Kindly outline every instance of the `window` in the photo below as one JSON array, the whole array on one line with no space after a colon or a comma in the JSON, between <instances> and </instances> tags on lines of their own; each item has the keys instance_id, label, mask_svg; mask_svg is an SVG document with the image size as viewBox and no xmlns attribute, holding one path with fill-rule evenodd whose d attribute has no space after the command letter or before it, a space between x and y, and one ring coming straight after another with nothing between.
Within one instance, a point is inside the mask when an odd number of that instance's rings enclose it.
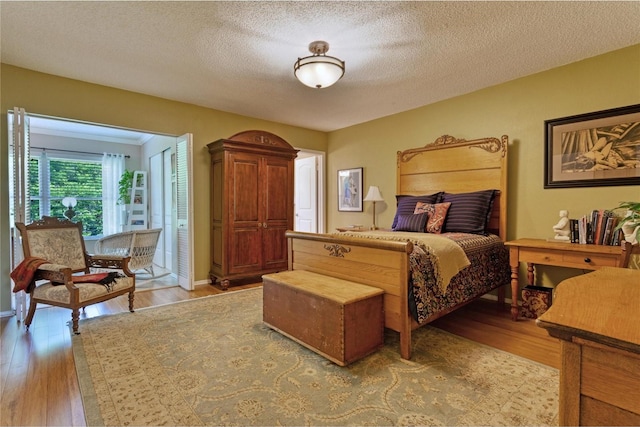
<instances>
[{"instance_id":1,"label":"window","mask_svg":"<svg viewBox=\"0 0 640 427\"><path fill-rule=\"evenodd\" d=\"M63 217L66 210L61 201L64 197L71 196L75 197L78 202L74 209L75 215L74 220L83 222L84 236L98 236L103 234L102 179L102 164L100 159L92 155L82 159L76 158L65 158L57 154L42 154L30 157L29 174L30 216L32 220L46 216Z\"/></svg>"}]
</instances>

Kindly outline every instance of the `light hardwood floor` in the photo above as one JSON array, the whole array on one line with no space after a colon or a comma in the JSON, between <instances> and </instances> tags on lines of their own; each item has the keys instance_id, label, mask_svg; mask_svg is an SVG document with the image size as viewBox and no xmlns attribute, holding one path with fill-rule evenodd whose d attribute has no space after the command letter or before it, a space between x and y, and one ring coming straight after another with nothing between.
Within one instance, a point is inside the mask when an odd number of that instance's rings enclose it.
<instances>
[{"instance_id":1,"label":"light hardwood floor","mask_svg":"<svg viewBox=\"0 0 640 427\"><path fill-rule=\"evenodd\" d=\"M70 311L53 307L38 309L28 333L15 317L2 318L0 324L0 426L85 426L81 396L77 380L71 346L70 332L67 323L70 319ZM478 342L557 368L560 360L558 341L550 337L531 320L511 321L508 307L497 311L497 303L480 300L473 303L432 323L432 325ZM137 309L216 294L223 291L211 286L205 286L189 292L177 287L140 292L136 292L135 305ZM127 295L87 308L81 318L128 311ZM258 286L256 283L232 287L226 292Z\"/></svg>"}]
</instances>

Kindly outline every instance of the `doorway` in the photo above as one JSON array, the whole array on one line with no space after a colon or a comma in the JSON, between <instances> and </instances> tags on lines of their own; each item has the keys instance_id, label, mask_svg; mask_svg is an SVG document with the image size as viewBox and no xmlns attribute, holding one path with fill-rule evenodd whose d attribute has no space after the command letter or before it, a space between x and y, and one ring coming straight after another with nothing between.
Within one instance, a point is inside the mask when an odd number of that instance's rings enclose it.
<instances>
[{"instance_id":1,"label":"doorway","mask_svg":"<svg viewBox=\"0 0 640 427\"><path fill-rule=\"evenodd\" d=\"M162 245L162 268L173 281L186 289L193 289L193 268L192 261L188 263L178 263L174 260L182 253L181 259L192 260L192 252L193 242L191 197L175 197L178 191L175 177L179 174L181 187L187 188L192 176L191 159L176 161L192 154L190 134L179 137L114 127L107 125L74 121L67 119L29 114L17 108L8 114L10 137L10 154L14 152L14 147L18 146L27 153L21 157L29 157L30 148L38 147L49 152L62 152L71 157L81 154L124 153L128 157L125 168L131 170L143 170L148 168L148 183L153 188L158 187L159 192L154 195L162 199L162 226L156 228L163 228ZM16 195L10 190L10 223L14 222L16 210L12 206L24 206L25 202L15 203ZM163 156L159 169L153 168L151 159L158 150ZM12 179L16 181L14 155L10 155L9 169L12 173ZM96 238L87 238L87 251L92 252ZM183 218L175 219L176 212L191 213ZM176 203L188 203L186 207L177 210ZM20 123L20 131L17 133L15 123ZM174 238L179 233L186 237L181 239ZM22 138L23 142L16 144L16 138ZM176 230L178 222L182 230ZM175 170L178 168L187 168L188 170Z\"/></svg>"},{"instance_id":2,"label":"doorway","mask_svg":"<svg viewBox=\"0 0 640 427\"><path fill-rule=\"evenodd\" d=\"M295 168L294 207L294 230L299 231L315 233L323 233L325 228L324 207L324 171L325 153L320 151L300 149L295 160Z\"/></svg>"}]
</instances>

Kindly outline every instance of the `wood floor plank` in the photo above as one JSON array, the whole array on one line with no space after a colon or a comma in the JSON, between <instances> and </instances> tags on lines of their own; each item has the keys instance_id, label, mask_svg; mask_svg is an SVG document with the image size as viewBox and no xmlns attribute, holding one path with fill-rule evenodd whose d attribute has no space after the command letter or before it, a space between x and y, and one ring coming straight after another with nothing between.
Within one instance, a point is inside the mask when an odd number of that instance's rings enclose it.
<instances>
[{"instance_id":1,"label":"wood floor plank","mask_svg":"<svg viewBox=\"0 0 640 427\"><path fill-rule=\"evenodd\" d=\"M71 315L69 310L53 307L38 308L29 332L14 317L0 318L0 335L2 364L0 372L0 426L29 425L85 426L84 414L72 351L70 321ZM435 321L431 325L464 337L556 368L559 363L559 343L531 320L511 321L509 310L496 310L496 302L479 300ZM198 286L194 291L186 291L180 287L146 290L135 293L135 309L139 309L223 293L218 287L208 286ZM81 319L104 315L128 312L128 297L123 295L109 301L89 307L81 315ZM228 292L260 286L260 283L247 283L229 288Z\"/></svg>"}]
</instances>

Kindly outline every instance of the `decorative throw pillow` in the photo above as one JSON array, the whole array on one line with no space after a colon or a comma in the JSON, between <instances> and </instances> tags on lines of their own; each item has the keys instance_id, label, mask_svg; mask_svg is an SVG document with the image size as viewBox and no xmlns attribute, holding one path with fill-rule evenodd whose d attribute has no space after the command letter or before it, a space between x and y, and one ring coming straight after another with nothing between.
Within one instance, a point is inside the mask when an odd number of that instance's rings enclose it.
<instances>
[{"instance_id":1,"label":"decorative throw pillow","mask_svg":"<svg viewBox=\"0 0 640 427\"><path fill-rule=\"evenodd\" d=\"M394 230L395 231L424 232L426 224L428 217L428 213L419 213L421 214L399 215L398 216L396 227Z\"/></svg>"},{"instance_id":2,"label":"decorative throw pillow","mask_svg":"<svg viewBox=\"0 0 640 427\"><path fill-rule=\"evenodd\" d=\"M425 230L427 233L440 234L442 231L444 225L448 210L451 204L450 202L445 203L427 204L429 203L418 202L415 207L414 214L423 213L428 213L428 219L426 223Z\"/></svg>"},{"instance_id":3,"label":"decorative throw pillow","mask_svg":"<svg viewBox=\"0 0 640 427\"><path fill-rule=\"evenodd\" d=\"M397 225L398 215L412 215L415 209L417 202L430 203L434 204L439 202L442 194L442 192L438 192L430 195L421 195L417 196L403 195L396 195L397 203L397 207L396 214L393 221L392 225L392 229L395 230Z\"/></svg>"},{"instance_id":4,"label":"decorative throw pillow","mask_svg":"<svg viewBox=\"0 0 640 427\"><path fill-rule=\"evenodd\" d=\"M496 190L482 190L480 191L454 194L450 193L444 193L442 201L451 203L444 226L444 232L455 232L481 234L485 234L490 217Z\"/></svg>"}]
</instances>

